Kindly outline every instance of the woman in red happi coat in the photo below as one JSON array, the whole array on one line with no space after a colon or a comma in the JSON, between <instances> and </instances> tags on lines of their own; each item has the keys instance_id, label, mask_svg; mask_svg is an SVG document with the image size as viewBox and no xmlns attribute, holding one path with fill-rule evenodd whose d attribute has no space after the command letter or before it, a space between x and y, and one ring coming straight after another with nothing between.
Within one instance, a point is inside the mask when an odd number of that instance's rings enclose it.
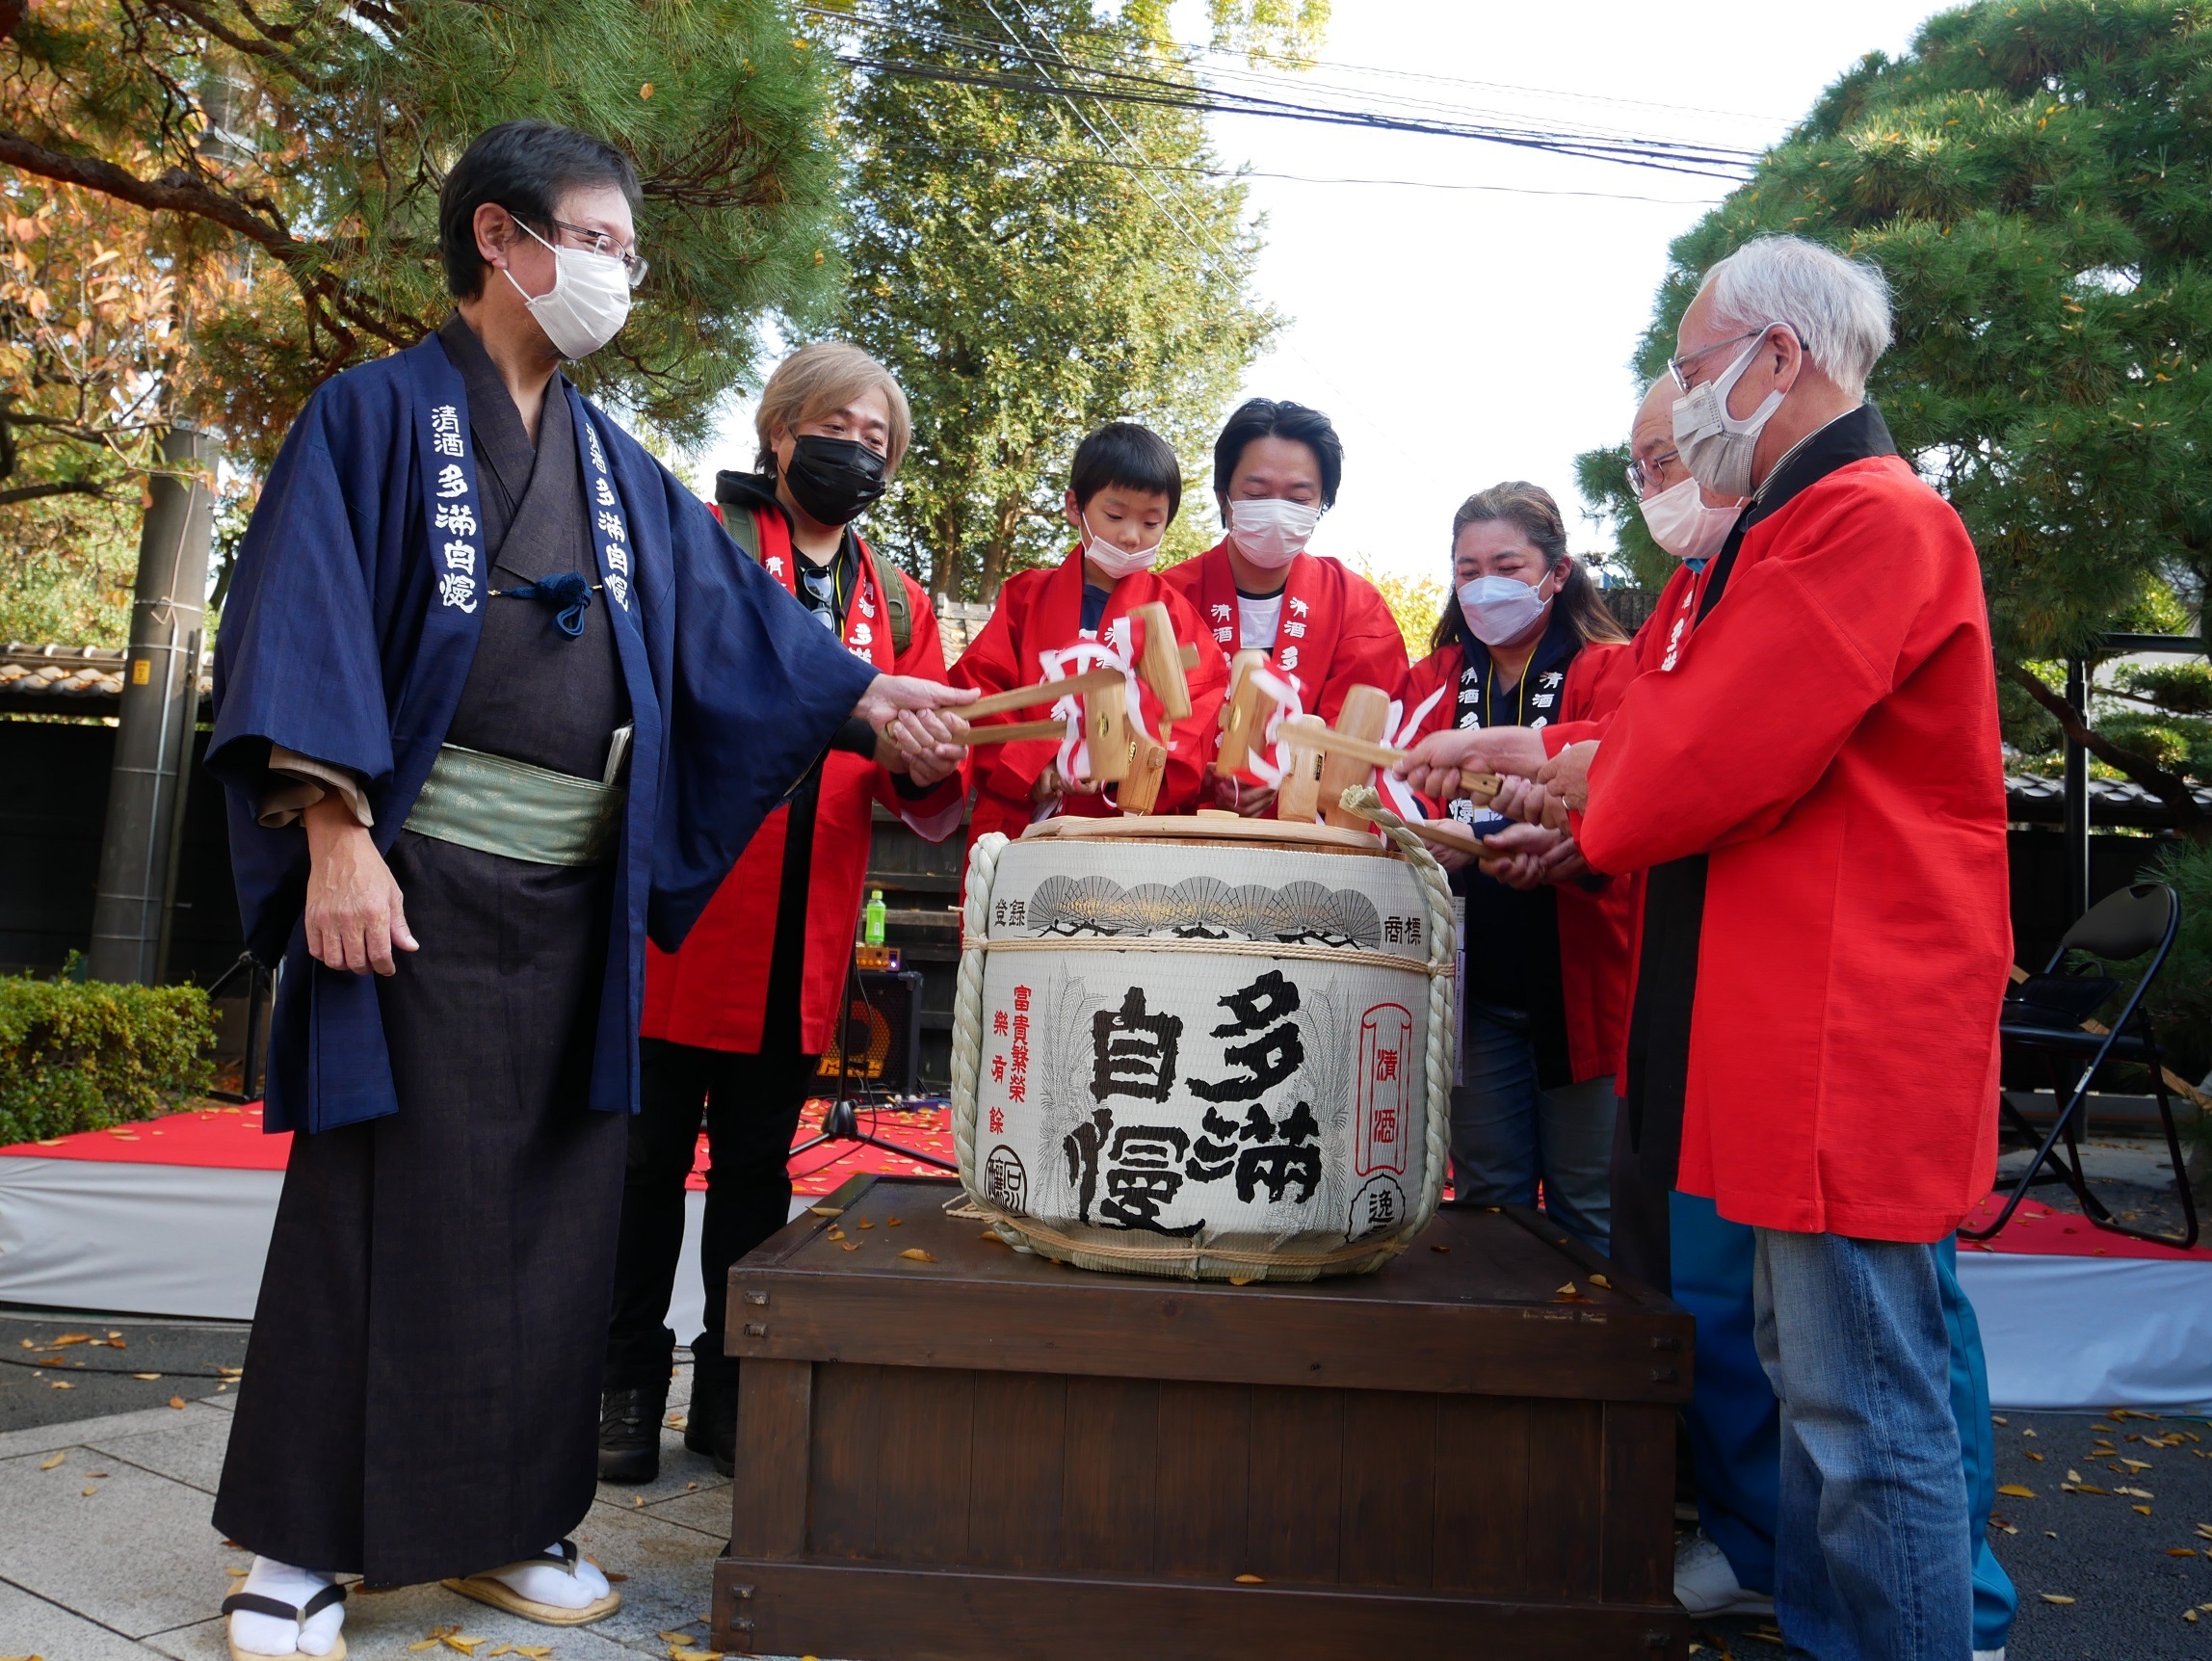
<instances>
[{"instance_id":1,"label":"woman in red happi coat","mask_svg":"<svg viewBox=\"0 0 2212 1661\"><path fill-rule=\"evenodd\" d=\"M600 1473L605 1481L651 1480L675 1336L664 1324L683 1234L682 1195L704 1108L711 1160L701 1251L706 1328L693 1345L695 1375L686 1443L730 1470L735 1431L735 1366L723 1356L723 1292L729 1265L786 1223L791 1194L786 1156L820 1057L831 1042L862 903L874 804L880 803L931 841L949 837L960 824L963 797L957 766L927 777L882 766L874 730L854 722L755 835L677 954L649 949L642 1037L641 1113L633 1120L602 1415ZM911 426L906 400L890 375L857 347L828 341L803 348L771 376L758 406L759 472L718 475L718 511L734 542L730 558L753 558L856 655L887 672L945 678L937 621L921 586L865 544L850 525L880 494L904 455Z\"/></svg>"},{"instance_id":2,"label":"woman in red happi coat","mask_svg":"<svg viewBox=\"0 0 2212 1661\"><path fill-rule=\"evenodd\" d=\"M1587 869L1570 838L1532 826L1515 826L1462 800L1453 808L1496 853L1481 861L1436 847L1466 905L1462 1083L1454 1095L1453 1172L1456 1203L1534 1205L1540 1196L1547 1214L1602 1252L1609 1243L1614 1086L1625 1000L1628 885ZM1454 520L1453 575L1457 596L1438 622L1435 651L1409 670L1401 695L1408 743L1436 731L1543 727L1607 714L1636 671L1626 639L1566 547L1565 526L1553 497L1534 485L1510 482L1479 493L1462 505Z\"/></svg>"}]
</instances>

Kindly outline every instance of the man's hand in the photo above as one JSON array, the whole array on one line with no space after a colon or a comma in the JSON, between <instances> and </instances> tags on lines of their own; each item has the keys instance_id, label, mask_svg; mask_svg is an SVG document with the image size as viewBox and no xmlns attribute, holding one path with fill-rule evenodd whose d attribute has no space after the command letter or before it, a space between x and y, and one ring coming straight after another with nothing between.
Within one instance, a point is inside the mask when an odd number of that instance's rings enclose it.
<instances>
[{"instance_id":1,"label":"man's hand","mask_svg":"<svg viewBox=\"0 0 2212 1661\"><path fill-rule=\"evenodd\" d=\"M1483 873L1513 888L1531 891L1546 881L1544 860L1562 839L1558 832L1534 824L1514 823L1483 838L1484 853L1477 861Z\"/></svg>"},{"instance_id":2,"label":"man's hand","mask_svg":"<svg viewBox=\"0 0 2212 1661\"><path fill-rule=\"evenodd\" d=\"M1040 773L1032 789L1032 803L1040 805L1049 801L1070 795L1099 794L1101 786L1094 781L1069 778L1060 773L1056 764L1048 763Z\"/></svg>"},{"instance_id":3,"label":"man's hand","mask_svg":"<svg viewBox=\"0 0 2212 1661\"><path fill-rule=\"evenodd\" d=\"M1456 873L1477 862L1475 857L1458 846L1441 843L1423 837L1428 851L1447 873ZM1409 821L1409 827L1418 832L1420 828L1417 822Z\"/></svg>"},{"instance_id":4,"label":"man's hand","mask_svg":"<svg viewBox=\"0 0 2212 1661\"><path fill-rule=\"evenodd\" d=\"M1502 778L1500 792L1488 805L1493 813L1533 826L1542 825L1543 789L1528 778L1508 775Z\"/></svg>"},{"instance_id":5,"label":"man's hand","mask_svg":"<svg viewBox=\"0 0 2212 1661\"><path fill-rule=\"evenodd\" d=\"M1437 800L1462 795L1457 775L1461 770L1533 777L1546 758L1539 730L1514 726L1487 729L1448 730L1428 735L1392 768L1393 775L1408 781L1414 790Z\"/></svg>"},{"instance_id":6,"label":"man's hand","mask_svg":"<svg viewBox=\"0 0 2212 1661\"><path fill-rule=\"evenodd\" d=\"M1541 858L1543 881L1553 883L1562 883L1593 875L1576 842L1569 836L1563 836L1558 844Z\"/></svg>"},{"instance_id":7,"label":"man's hand","mask_svg":"<svg viewBox=\"0 0 2212 1661\"><path fill-rule=\"evenodd\" d=\"M905 770L916 787L923 788L933 786L958 772L961 763L957 760L947 760L935 755L910 757Z\"/></svg>"},{"instance_id":8,"label":"man's hand","mask_svg":"<svg viewBox=\"0 0 2212 1661\"><path fill-rule=\"evenodd\" d=\"M303 814L311 858L304 915L305 936L311 956L328 966L358 974L370 971L388 976L395 972L394 951L413 952L419 947L405 922L402 893L365 828L356 822L341 798L333 793L307 807Z\"/></svg>"},{"instance_id":9,"label":"man's hand","mask_svg":"<svg viewBox=\"0 0 2212 1661\"><path fill-rule=\"evenodd\" d=\"M921 677L879 674L869 685L852 711L913 758L926 756L957 766L964 752L958 728L940 712L973 701L979 694L973 689L960 689Z\"/></svg>"},{"instance_id":10,"label":"man's hand","mask_svg":"<svg viewBox=\"0 0 2212 1661\"><path fill-rule=\"evenodd\" d=\"M1593 740L1571 745L1545 763L1536 777L1545 792L1543 822L1557 829L1567 829L1567 811L1582 811L1587 807L1589 796L1589 769L1598 750L1598 742Z\"/></svg>"}]
</instances>

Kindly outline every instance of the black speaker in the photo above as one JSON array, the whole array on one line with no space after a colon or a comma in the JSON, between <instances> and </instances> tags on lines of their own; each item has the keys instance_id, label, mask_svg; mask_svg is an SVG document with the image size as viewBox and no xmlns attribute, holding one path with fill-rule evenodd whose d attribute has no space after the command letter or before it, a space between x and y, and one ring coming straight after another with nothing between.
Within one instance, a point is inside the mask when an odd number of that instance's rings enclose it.
<instances>
[{"instance_id":1,"label":"black speaker","mask_svg":"<svg viewBox=\"0 0 2212 1661\"><path fill-rule=\"evenodd\" d=\"M857 974L858 991L851 994L845 1021L819 1064L818 1080L834 1082L839 1077L841 1049L849 1084L890 1094L920 1094L919 1050L921 1020L922 973L912 970L895 973L863 971Z\"/></svg>"}]
</instances>

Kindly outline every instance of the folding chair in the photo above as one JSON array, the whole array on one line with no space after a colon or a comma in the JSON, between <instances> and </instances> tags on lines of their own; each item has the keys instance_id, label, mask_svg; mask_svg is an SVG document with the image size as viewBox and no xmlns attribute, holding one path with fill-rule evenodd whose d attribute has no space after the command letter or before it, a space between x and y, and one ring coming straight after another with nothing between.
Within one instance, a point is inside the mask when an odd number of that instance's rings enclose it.
<instances>
[{"instance_id":1,"label":"folding chair","mask_svg":"<svg viewBox=\"0 0 2212 1661\"><path fill-rule=\"evenodd\" d=\"M2006 995L1999 1031L2008 1051L2041 1055L2049 1073L2058 1119L2041 1139L2006 1094L2000 1093L2001 1116L2010 1129L2038 1151L2016 1181L2000 1215L1987 1229L1959 1228L1959 1237L1979 1242L2004 1228L2033 1183L2064 1180L2093 1226L2120 1235L2189 1249L2197 1243L2199 1225L2159 1051L2142 1000L2172 951L2180 913L2175 890L2162 883L2140 883L2107 897L2085 913L2067 932L2043 972L2027 976ZM2125 1226L2092 1193L2084 1173L2077 1135L2086 1123L2086 1099L2108 1062L2142 1066L2151 1077L2182 1208L2185 1228L2179 1236ZM2092 1031L2084 1024L2123 984L2091 967L2068 967L2067 957L2075 951L2109 964L2150 954L2148 964L2127 993L2108 1031ZM2063 1082L2062 1064L2082 1063L2070 1092ZM2067 1153L2054 1151L2063 1135Z\"/></svg>"}]
</instances>

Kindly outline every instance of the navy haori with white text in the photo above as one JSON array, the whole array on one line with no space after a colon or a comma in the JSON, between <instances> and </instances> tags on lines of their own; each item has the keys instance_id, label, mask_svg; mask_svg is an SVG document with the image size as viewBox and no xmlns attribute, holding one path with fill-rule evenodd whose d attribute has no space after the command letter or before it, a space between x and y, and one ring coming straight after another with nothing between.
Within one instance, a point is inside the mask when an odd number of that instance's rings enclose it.
<instances>
[{"instance_id":1,"label":"navy haori with white text","mask_svg":"<svg viewBox=\"0 0 2212 1661\"><path fill-rule=\"evenodd\" d=\"M1430 938L1419 882L1399 860L1284 848L1044 839L1013 842L1000 855L990 890L976 1133L976 1186L999 1208L1079 1237L1089 1232L1267 1249L1325 1249L1404 1226L1424 1183Z\"/></svg>"}]
</instances>

